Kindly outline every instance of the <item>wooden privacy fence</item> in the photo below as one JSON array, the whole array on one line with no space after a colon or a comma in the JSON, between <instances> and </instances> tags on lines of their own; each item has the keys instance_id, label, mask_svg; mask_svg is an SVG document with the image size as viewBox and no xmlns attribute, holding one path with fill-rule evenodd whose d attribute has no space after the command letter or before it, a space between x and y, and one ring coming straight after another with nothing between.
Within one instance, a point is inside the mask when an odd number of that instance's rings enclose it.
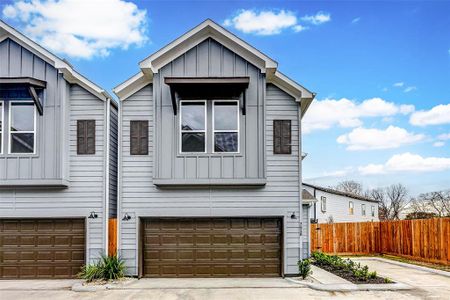
<instances>
[{"instance_id":1,"label":"wooden privacy fence","mask_svg":"<svg viewBox=\"0 0 450 300\"><path fill-rule=\"evenodd\" d=\"M108 255L111 256L116 255L117 251L117 219L113 218L115 219L109 219L108 226Z\"/></svg>"},{"instance_id":2,"label":"wooden privacy fence","mask_svg":"<svg viewBox=\"0 0 450 300\"><path fill-rule=\"evenodd\" d=\"M434 219L404 220L394 221L349 223L319 224L311 224L311 251L321 251L327 253L346 255L375 254L387 254L406 257L407 258L429 262L450 265L450 218L436 218Z\"/></svg>"}]
</instances>

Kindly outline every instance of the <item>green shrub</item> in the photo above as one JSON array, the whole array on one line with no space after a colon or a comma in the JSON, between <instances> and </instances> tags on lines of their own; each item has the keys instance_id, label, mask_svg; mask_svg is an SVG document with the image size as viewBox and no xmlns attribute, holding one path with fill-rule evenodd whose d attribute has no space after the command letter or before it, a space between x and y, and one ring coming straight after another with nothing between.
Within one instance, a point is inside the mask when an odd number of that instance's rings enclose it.
<instances>
[{"instance_id":1,"label":"green shrub","mask_svg":"<svg viewBox=\"0 0 450 300\"><path fill-rule=\"evenodd\" d=\"M304 259L299 261L298 260L299 272L300 276L304 279L309 275L313 274L312 273L311 266L311 261L308 259Z\"/></svg>"},{"instance_id":2,"label":"green shrub","mask_svg":"<svg viewBox=\"0 0 450 300\"><path fill-rule=\"evenodd\" d=\"M85 280L89 282L100 279L105 280L113 280L118 279L124 277L124 272L125 266L123 260L117 256L110 256L102 255L102 257L95 263L83 266L81 271L78 275L78 277Z\"/></svg>"}]
</instances>

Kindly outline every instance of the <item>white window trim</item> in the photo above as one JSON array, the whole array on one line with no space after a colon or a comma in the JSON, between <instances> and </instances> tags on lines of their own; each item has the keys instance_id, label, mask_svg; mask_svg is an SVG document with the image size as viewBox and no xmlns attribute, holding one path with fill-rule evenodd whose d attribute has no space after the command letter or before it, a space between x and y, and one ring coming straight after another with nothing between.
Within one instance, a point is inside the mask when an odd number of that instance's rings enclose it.
<instances>
[{"instance_id":1,"label":"white window trim","mask_svg":"<svg viewBox=\"0 0 450 300\"><path fill-rule=\"evenodd\" d=\"M217 99L219 100L213 100L212 103L212 153L229 154L236 154L240 153L240 113L239 100L233 100L225 99L221 100ZM235 130L216 130L214 124L215 126L215 103L217 102L232 102L236 103L237 125L237 129ZM237 139L238 145L237 152L216 152L215 149L215 135L216 131L218 133L224 132L223 133L231 132L232 133L237 133Z\"/></svg>"},{"instance_id":2,"label":"white window trim","mask_svg":"<svg viewBox=\"0 0 450 300\"><path fill-rule=\"evenodd\" d=\"M33 101L9 101L8 116L8 154L17 155L35 155L37 146L36 143L37 127L36 129L37 119L37 112L36 107ZM34 130L32 131L11 131L12 119L11 112L12 114L12 107L14 103L31 103L33 107L34 119ZM33 152L31 153L12 153L11 149L12 143L11 144L12 139L12 137L11 139L13 133L33 133L33 139L34 137L33 144Z\"/></svg>"},{"instance_id":3,"label":"white window trim","mask_svg":"<svg viewBox=\"0 0 450 300\"><path fill-rule=\"evenodd\" d=\"M1 107L0 112L0 120L2 125L0 129L0 154L3 154L4 142L3 142L5 138L4 137L4 127L5 129L4 115L5 105L3 100L0 100Z\"/></svg>"},{"instance_id":4,"label":"white window trim","mask_svg":"<svg viewBox=\"0 0 450 300\"><path fill-rule=\"evenodd\" d=\"M349 201L349 207L348 205L349 215L354 215L354 205L353 201Z\"/></svg>"},{"instance_id":5,"label":"white window trim","mask_svg":"<svg viewBox=\"0 0 450 300\"><path fill-rule=\"evenodd\" d=\"M361 204L361 212L363 216L366 216L366 205L365 204Z\"/></svg>"},{"instance_id":6,"label":"white window trim","mask_svg":"<svg viewBox=\"0 0 450 300\"><path fill-rule=\"evenodd\" d=\"M371 208L371 213L372 217L375 217L375 206L372 205Z\"/></svg>"},{"instance_id":7,"label":"white window trim","mask_svg":"<svg viewBox=\"0 0 450 300\"><path fill-rule=\"evenodd\" d=\"M321 211L325 213L326 211L326 207L327 209L326 205L327 197L323 196L321 196ZM325 206L324 204L325 202Z\"/></svg>"},{"instance_id":8,"label":"white window trim","mask_svg":"<svg viewBox=\"0 0 450 300\"><path fill-rule=\"evenodd\" d=\"M203 154L207 153L207 145L208 140L207 127L207 101L205 100L180 100L179 126L179 153L184 155L185 154ZM183 103L203 103L204 107L204 130L182 130L182 115ZM182 134L185 133L204 133L205 135L204 152L183 152L182 149Z\"/></svg>"}]
</instances>

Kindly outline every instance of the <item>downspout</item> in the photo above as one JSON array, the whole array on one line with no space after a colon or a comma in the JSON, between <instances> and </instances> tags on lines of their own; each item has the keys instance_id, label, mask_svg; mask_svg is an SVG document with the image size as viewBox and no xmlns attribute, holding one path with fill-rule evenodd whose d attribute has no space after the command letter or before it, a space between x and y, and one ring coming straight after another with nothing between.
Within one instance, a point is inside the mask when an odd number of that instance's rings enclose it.
<instances>
[{"instance_id":1,"label":"downspout","mask_svg":"<svg viewBox=\"0 0 450 300\"><path fill-rule=\"evenodd\" d=\"M105 168L106 172L105 177L105 203L104 224L105 228L104 232L106 232L105 239L105 243L104 247L106 255L109 255L109 251L108 247L109 241L109 188L109 182L110 160L110 113L111 99L107 97L106 106L106 149L105 153L106 157L105 164L106 164Z\"/></svg>"},{"instance_id":2,"label":"downspout","mask_svg":"<svg viewBox=\"0 0 450 300\"><path fill-rule=\"evenodd\" d=\"M316 208L317 210L316 203L316 202L314 202L314 221L318 220L317 219L317 215ZM316 198L316 188L313 188L313 194L315 200Z\"/></svg>"}]
</instances>

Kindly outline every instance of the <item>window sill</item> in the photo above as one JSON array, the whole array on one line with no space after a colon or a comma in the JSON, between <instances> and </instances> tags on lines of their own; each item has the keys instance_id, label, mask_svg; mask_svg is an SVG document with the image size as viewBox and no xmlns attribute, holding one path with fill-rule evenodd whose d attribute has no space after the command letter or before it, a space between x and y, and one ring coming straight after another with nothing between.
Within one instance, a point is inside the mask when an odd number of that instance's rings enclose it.
<instances>
[{"instance_id":1,"label":"window sill","mask_svg":"<svg viewBox=\"0 0 450 300\"><path fill-rule=\"evenodd\" d=\"M252 186L257 187L261 187L265 185L267 181L265 178L259 179L260 178L244 179L246 178L238 179L225 179L221 178L213 179L160 179L157 178L153 179L153 184L160 187L167 187L174 186L172 187L181 186L246 186L250 187Z\"/></svg>"},{"instance_id":2,"label":"window sill","mask_svg":"<svg viewBox=\"0 0 450 300\"><path fill-rule=\"evenodd\" d=\"M181 154L177 154L177 158L192 157L209 157L207 158L214 157L243 157L243 154L239 153L185 153Z\"/></svg>"},{"instance_id":3,"label":"window sill","mask_svg":"<svg viewBox=\"0 0 450 300\"><path fill-rule=\"evenodd\" d=\"M28 179L24 180L20 179L17 179L13 180L0 180L0 188L23 187L42 187L61 188L65 188L69 187L69 182L68 180L60 179Z\"/></svg>"}]
</instances>

